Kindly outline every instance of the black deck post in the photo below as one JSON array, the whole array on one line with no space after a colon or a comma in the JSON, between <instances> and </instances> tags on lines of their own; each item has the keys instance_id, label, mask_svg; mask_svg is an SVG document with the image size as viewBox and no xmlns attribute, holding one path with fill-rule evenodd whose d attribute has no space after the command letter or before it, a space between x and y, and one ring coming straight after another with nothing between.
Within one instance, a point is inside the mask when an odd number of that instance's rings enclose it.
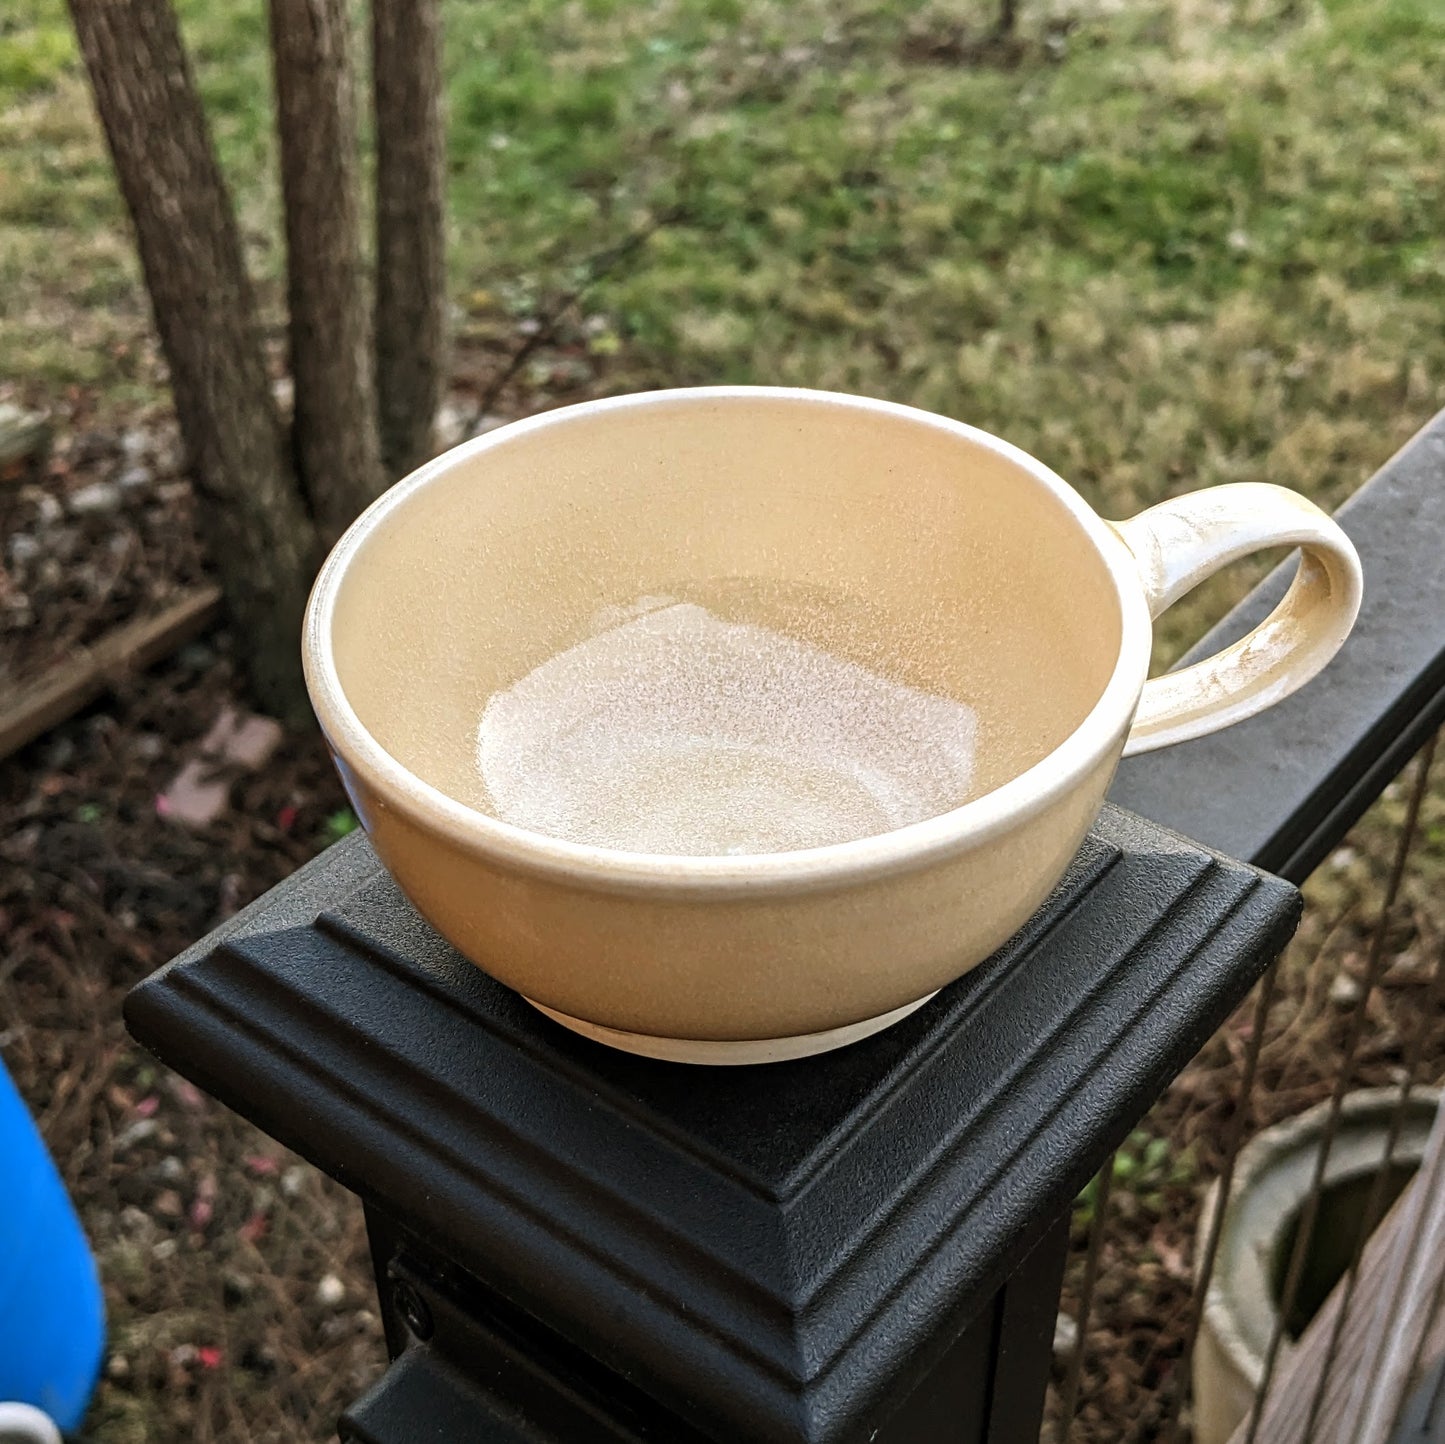
<instances>
[{"instance_id":1,"label":"black deck post","mask_svg":"<svg viewBox=\"0 0 1445 1444\"><path fill-rule=\"evenodd\" d=\"M157 1055L355 1191L366 1205L393 1366L341 1423L358 1444L515 1440L515 1444L974 1444L1036 1444L1071 1200L1293 931L1299 900L1290 886L1113 809L1106 811L1051 900L999 954L892 1029L824 1057L758 1067L701 1068L630 1058L561 1030L452 951L407 905L361 835L343 842L137 988L126 1003L131 1031Z\"/></svg>"}]
</instances>

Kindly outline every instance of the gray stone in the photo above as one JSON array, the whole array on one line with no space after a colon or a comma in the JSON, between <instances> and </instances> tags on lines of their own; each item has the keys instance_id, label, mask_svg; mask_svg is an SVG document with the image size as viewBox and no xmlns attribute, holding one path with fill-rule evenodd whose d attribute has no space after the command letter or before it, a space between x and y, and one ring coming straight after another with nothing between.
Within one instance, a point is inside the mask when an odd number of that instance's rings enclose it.
<instances>
[{"instance_id":1,"label":"gray stone","mask_svg":"<svg viewBox=\"0 0 1445 1444\"><path fill-rule=\"evenodd\" d=\"M76 745L74 739L68 735L60 734L48 743L42 755L45 767L54 770L60 770L70 765L76 754Z\"/></svg>"},{"instance_id":2,"label":"gray stone","mask_svg":"<svg viewBox=\"0 0 1445 1444\"><path fill-rule=\"evenodd\" d=\"M38 540L28 532L18 532L9 539L8 550L10 561L17 566L23 566L40 555L42 548Z\"/></svg>"},{"instance_id":3,"label":"gray stone","mask_svg":"<svg viewBox=\"0 0 1445 1444\"><path fill-rule=\"evenodd\" d=\"M157 1132L159 1126L155 1118L144 1118L135 1121L114 1136L112 1145L113 1151L117 1153L124 1152L134 1145L147 1139Z\"/></svg>"},{"instance_id":4,"label":"gray stone","mask_svg":"<svg viewBox=\"0 0 1445 1444\"><path fill-rule=\"evenodd\" d=\"M98 481L85 486L68 496L69 511L78 516L113 514L120 507L122 496L119 487L110 482Z\"/></svg>"},{"instance_id":5,"label":"gray stone","mask_svg":"<svg viewBox=\"0 0 1445 1444\"><path fill-rule=\"evenodd\" d=\"M137 757L149 761L153 761L160 757L165 749L165 740L157 734L147 732L139 735L133 740L133 750Z\"/></svg>"}]
</instances>

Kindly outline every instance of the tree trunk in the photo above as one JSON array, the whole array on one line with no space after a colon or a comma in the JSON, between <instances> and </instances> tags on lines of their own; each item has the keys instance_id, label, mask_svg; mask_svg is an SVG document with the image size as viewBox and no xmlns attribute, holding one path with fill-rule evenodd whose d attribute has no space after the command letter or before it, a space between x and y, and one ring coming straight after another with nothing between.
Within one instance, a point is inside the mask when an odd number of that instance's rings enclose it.
<instances>
[{"instance_id":1,"label":"tree trunk","mask_svg":"<svg viewBox=\"0 0 1445 1444\"><path fill-rule=\"evenodd\" d=\"M996 33L1003 38L1012 38L1016 32L1017 26L1017 0L1000 0L996 29Z\"/></svg>"},{"instance_id":2,"label":"tree trunk","mask_svg":"<svg viewBox=\"0 0 1445 1444\"><path fill-rule=\"evenodd\" d=\"M345 0L270 0L270 16L287 240L291 362L295 388L294 449L299 475L324 542L329 544L384 487L377 431L371 341L360 248L358 161L349 28Z\"/></svg>"},{"instance_id":3,"label":"tree trunk","mask_svg":"<svg viewBox=\"0 0 1445 1444\"><path fill-rule=\"evenodd\" d=\"M71 13L135 233L157 327L167 360L178 418L200 504L199 514L258 701L291 721L307 714L297 641L314 558L314 533L294 483L266 371L235 220L169 0L70 0Z\"/></svg>"},{"instance_id":4,"label":"tree trunk","mask_svg":"<svg viewBox=\"0 0 1445 1444\"><path fill-rule=\"evenodd\" d=\"M378 402L383 462L391 478L409 472L433 455L433 420L442 398L446 361L446 285L444 247L444 135L440 65L440 21L438 0L373 0L373 73L376 134L376 345Z\"/></svg>"}]
</instances>

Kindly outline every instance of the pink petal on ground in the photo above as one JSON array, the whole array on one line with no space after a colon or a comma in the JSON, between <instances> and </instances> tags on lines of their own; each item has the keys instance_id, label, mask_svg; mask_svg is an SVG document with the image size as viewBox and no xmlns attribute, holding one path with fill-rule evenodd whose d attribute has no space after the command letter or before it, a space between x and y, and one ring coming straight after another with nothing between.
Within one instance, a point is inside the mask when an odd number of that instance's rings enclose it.
<instances>
[{"instance_id":1,"label":"pink petal on ground","mask_svg":"<svg viewBox=\"0 0 1445 1444\"><path fill-rule=\"evenodd\" d=\"M273 719L255 714L243 714L228 706L223 708L200 744L201 753L253 770L265 766L285 736L281 725Z\"/></svg>"},{"instance_id":2,"label":"pink petal on ground","mask_svg":"<svg viewBox=\"0 0 1445 1444\"><path fill-rule=\"evenodd\" d=\"M186 763L156 800L156 810L159 815L187 826L204 827L213 822L227 807L230 786L223 781L210 780L208 765L199 758Z\"/></svg>"},{"instance_id":3,"label":"pink petal on ground","mask_svg":"<svg viewBox=\"0 0 1445 1444\"><path fill-rule=\"evenodd\" d=\"M229 761L253 771L263 767L273 756L283 739L284 733L280 724L271 718L254 715L248 717L232 732L222 748L222 755Z\"/></svg>"},{"instance_id":4,"label":"pink petal on ground","mask_svg":"<svg viewBox=\"0 0 1445 1444\"><path fill-rule=\"evenodd\" d=\"M211 727L200 742L200 751L211 756L216 756L222 753L227 742L235 730L239 714L233 707L225 706L219 713Z\"/></svg>"}]
</instances>

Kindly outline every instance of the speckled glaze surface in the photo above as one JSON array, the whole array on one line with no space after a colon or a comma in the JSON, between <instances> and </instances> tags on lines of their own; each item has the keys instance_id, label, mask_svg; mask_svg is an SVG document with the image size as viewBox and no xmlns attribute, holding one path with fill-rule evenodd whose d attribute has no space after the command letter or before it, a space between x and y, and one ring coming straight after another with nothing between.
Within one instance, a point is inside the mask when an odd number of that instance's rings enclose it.
<instances>
[{"instance_id":1,"label":"speckled glaze surface","mask_svg":"<svg viewBox=\"0 0 1445 1444\"><path fill-rule=\"evenodd\" d=\"M1256 713L1309 680L1345 640L1360 600L1360 565L1345 535L1308 501L1273 486L1229 486L1171 501L1117 525L1100 520L1056 474L1015 447L961 423L889 403L823 392L730 386L649 393L569 407L502 428L452 450L393 487L341 539L316 581L303 648L311 697L349 793L378 853L421 913L464 954L568 1026L632 1051L700 1062L750 1062L826 1050L881 1027L989 955L1042 903L1095 819L1120 755L1192 737ZM865 600L861 610L818 611L807 640L910 685L978 706L981 732L974 789L954 810L877 836L794 851L732 856L650 855L570 843L489 816L476 776L475 727L488 697L575 640L586 618L620 602L721 577L764 578L769 586ZM1303 548L1299 578L1278 612L1248 639L1190 671L1147 682L1152 617L1229 560L1275 544Z\"/></svg>"}]
</instances>

